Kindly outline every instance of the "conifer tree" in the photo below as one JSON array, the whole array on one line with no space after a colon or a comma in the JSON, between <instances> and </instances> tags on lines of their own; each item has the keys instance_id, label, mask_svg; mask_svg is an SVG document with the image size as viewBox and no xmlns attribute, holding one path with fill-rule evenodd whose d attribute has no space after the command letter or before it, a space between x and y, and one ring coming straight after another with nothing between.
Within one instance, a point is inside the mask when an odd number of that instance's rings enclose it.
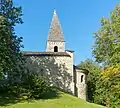
<instances>
[{"instance_id":1,"label":"conifer tree","mask_svg":"<svg viewBox=\"0 0 120 108\"><path fill-rule=\"evenodd\" d=\"M21 18L22 14L22 8L20 7L15 7L13 1L11 0L0 0L0 79L1 79L5 78L5 75L12 83L12 81L16 81L18 78L18 77L20 78L21 73L20 73L22 68L23 60L22 53L21 55L20 48L22 47L21 43L22 41L22 37L18 37L15 32L15 28L16 24L22 24L23 22Z\"/></svg>"}]
</instances>

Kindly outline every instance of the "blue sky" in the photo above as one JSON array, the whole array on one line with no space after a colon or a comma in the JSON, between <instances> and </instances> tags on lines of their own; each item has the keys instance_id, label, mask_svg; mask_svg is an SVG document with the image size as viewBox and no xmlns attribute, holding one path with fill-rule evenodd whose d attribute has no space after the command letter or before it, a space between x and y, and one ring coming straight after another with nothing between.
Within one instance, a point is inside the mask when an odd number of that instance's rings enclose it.
<instances>
[{"instance_id":1,"label":"blue sky","mask_svg":"<svg viewBox=\"0 0 120 108\"><path fill-rule=\"evenodd\" d=\"M88 58L92 58L92 47L94 43L93 33L97 31L100 27L100 20L103 16L105 17L109 17L110 11L112 11L117 3L120 3L120 0L14 0L15 4L18 6L22 6L24 15L23 18L24 24L16 26L16 32L18 35L23 37L23 41L24 49L22 50L29 51L45 51L46 45L46 41L48 37L49 26L50 26L51 21L54 8L56 9L57 13L58 16L63 30L66 43L66 49L70 49L75 51L75 61L74 59L75 64L79 64L81 60L82 61Z\"/></svg>"}]
</instances>

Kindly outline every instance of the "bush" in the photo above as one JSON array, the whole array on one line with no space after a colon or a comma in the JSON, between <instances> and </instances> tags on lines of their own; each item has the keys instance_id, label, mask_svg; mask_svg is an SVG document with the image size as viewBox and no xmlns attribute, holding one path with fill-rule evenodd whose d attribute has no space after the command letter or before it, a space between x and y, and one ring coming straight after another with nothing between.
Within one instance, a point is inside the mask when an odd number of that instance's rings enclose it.
<instances>
[{"instance_id":1,"label":"bush","mask_svg":"<svg viewBox=\"0 0 120 108\"><path fill-rule=\"evenodd\" d=\"M22 85L23 87L22 86L22 91L21 91L23 95L28 97L29 98L35 98L36 99L43 98L45 94L51 90L50 84L45 80L46 79L38 75L34 74L30 75L29 75L26 80Z\"/></svg>"},{"instance_id":2,"label":"bush","mask_svg":"<svg viewBox=\"0 0 120 108\"><path fill-rule=\"evenodd\" d=\"M30 74L28 71L23 77L21 81L12 83L13 84L9 84L9 81L5 80L6 81L0 81L0 95L5 94L10 94L10 95L15 97L18 98L33 99L49 98L52 98L57 96L57 89L55 87L51 86L50 85L50 84L45 78L40 76L35 73Z\"/></svg>"}]
</instances>

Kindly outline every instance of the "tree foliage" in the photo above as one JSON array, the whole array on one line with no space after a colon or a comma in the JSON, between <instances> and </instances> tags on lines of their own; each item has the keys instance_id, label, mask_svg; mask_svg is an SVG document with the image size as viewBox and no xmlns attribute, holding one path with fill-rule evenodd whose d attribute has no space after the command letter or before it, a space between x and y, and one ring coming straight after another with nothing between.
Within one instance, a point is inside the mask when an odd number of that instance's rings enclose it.
<instances>
[{"instance_id":1,"label":"tree foliage","mask_svg":"<svg viewBox=\"0 0 120 108\"><path fill-rule=\"evenodd\" d=\"M96 87L97 87L95 95L95 102L101 104L105 105L109 108L110 107L112 108L116 108L120 107L120 64L115 65L110 67L105 68L101 74L101 76L98 82Z\"/></svg>"},{"instance_id":2,"label":"tree foliage","mask_svg":"<svg viewBox=\"0 0 120 108\"><path fill-rule=\"evenodd\" d=\"M15 28L16 24L20 24L23 23L21 17L22 16L21 12L21 7L15 7L12 0L0 0L0 42L0 62L0 78L4 79L3 78L6 76L7 76L7 78L12 80L11 82L18 80L18 77L20 77L20 72L22 68L23 60L22 53L21 55L20 48L22 47L21 43L22 41L22 37L18 37L15 32Z\"/></svg>"},{"instance_id":3,"label":"tree foliage","mask_svg":"<svg viewBox=\"0 0 120 108\"><path fill-rule=\"evenodd\" d=\"M115 9L110 13L110 18L102 18L101 23L101 27L95 34L95 44L93 48L93 55L96 59L97 62L102 63L107 65L111 65L116 63L120 63L120 5L116 5Z\"/></svg>"},{"instance_id":4,"label":"tree foliage","mask_svg":"<svg viewBox=\"0 0 120 108\"><path fill-rule=\"evenodd\" d=\"M94 98L95 102L100 104L105 105L109 108L119 108L120 106L120 5L116 5L115 9L110 13L110 17L108 18L102 18L101 23L101 27L95 34L95 44L93 48L93 56L95 57L96 61L103 64L104 70L100 73L100 77L96 84L96 88Z\"/></svg>"},{"instance_id":5,"label":"tree foliage","mask_svg":"<svg viewBox=\"0 0 120 108\"><path fill-rule=\"evenodd\" d=\"M35 73L31 73L33 74L26 75L26 77L25 81L22 85L22 89L20 90L23 90L19 92L22 94L23 94L29 98L33 98L37 99L44 98L44 97L47 93L52 91L53 90L51 86L50 87L50 83L48 83L48 81L43 77Z\"/></svg>"},{"instance_id":6,"label":"tree foliage","mask_svg":"<svg viewBox=\"0 0 120 108\"><path fill-rule=\"evenodd\" d=\"M87 88L88 92L88 100L92 102L94 102L94 95L96 88L96 82L98 81L100 72L101 71L101 67L96 63L92 60L88 59L82 62L78 65L80 68L87 69L89 71L87 79L87 84L88 88L87 86L88 90Z\"/></svg>"}]
</instances>

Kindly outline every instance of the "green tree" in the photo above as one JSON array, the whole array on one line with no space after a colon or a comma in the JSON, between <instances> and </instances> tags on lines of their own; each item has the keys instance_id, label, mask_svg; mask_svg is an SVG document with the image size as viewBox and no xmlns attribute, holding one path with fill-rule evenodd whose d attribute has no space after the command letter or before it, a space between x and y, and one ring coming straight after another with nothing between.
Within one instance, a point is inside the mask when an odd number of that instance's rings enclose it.
<instances>
[{"instance_id":1,"label":"green tree","mask_svg":"<svg viewBox=\"0 0 120 108\"><path fill-rule=\"evenodd\" d=\"M95 44L93 48L93 55L95 58L97 62L102 63L104 68L103 72L101 72L99 81L97 81L96 86L95 94L94 98L96 103L102 104L107 106L109 108L109 107L114 108L119 108L120 97L119 93L120 95L120 71L119 73L120 69L120 5L116 5L115 9L110 13L110 17L108 18L102 18L101 23L101 27L95 34Z\"/></svg>"},{"instance_id":2,"label":"green tree","mask_svg":"<svg viewBox=\"0 0 120 108\"><path fill-rule=\"evenodd\" d=\"M87 79L88 91L88 97L89 101L94 102L94 95L96 88L96 84L99 79L99 75L101 70L101 68L98 64L93 61L93 60L88 59L84 61L83 61L78 65L80 68L87 69L89 71Z\"/></svg>"},{"instance_id":3,"label":"green tree","mask_svg":"<svg viewBox=\"0 0 120 108\"><path fill-rule=\"evenodd\" d=\"M120 5L116 5L115 9L110 13L110 18L102 18L101 23L101 27L95 34L95 44L93 48L93 55L96 59L97 62L102 63L106 65L112 65L116 63L120 63Z\"/></svg>"},{"instance_id":4,"label":"green tree","mask_svg":"<svg viewBox=\"0 0 120 108\"><path fill-rule=\"evenodd\" d=\"M11 82L14 81L18 80L18 76L20 79L21 74L20 72L22 68L23 60L22 53L21 55L20 48L22 47L21 43L22 41L22 37L18 37L15 32L15 28L16 24L20 24L23 23L21 17L22 16L21 12L21 7L15 7L12 0L0 0L0 42L1 40L0 45L0 78L2 78L3 79L6 75L10 80Z\"/></svg>"},{"instance_id":5,"label":"green tree","mask_svg":"<svg viewBox=\"0 0 120 108\"><path fill-rule=\"evenodd\" d=\"M97 83L95 94L95 101L96 103L105 105L109 108L109 107L112 108L119 108L120 106L120 64L115 65L110 67L105 68L101 73L99 81Z\"/></svg>"}]
</instances>

